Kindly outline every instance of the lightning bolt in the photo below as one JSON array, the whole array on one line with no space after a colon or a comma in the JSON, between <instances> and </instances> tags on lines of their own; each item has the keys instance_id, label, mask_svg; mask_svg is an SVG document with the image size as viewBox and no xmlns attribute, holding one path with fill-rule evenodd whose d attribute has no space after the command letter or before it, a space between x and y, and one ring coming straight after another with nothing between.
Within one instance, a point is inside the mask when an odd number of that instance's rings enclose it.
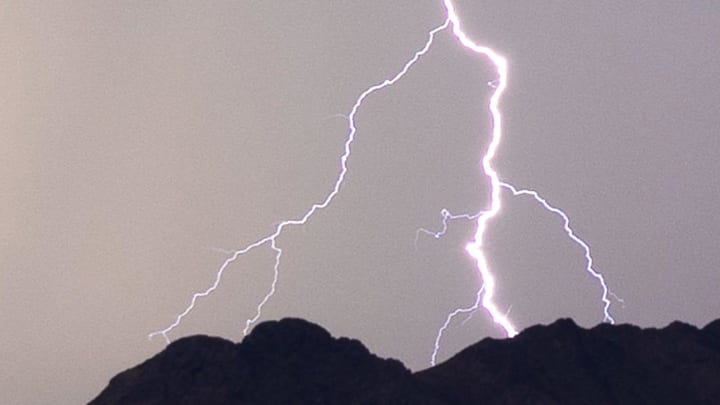
<instances>
[{"instance_id":1,"label":"lightning bolt","mask_svg":"<svg viewBox=\"0 0 720 405\"><path fill-rule=\"evenodd\" d=\"M489 224L502 209L501 189L506 188L516 196L531 196L547 210L562 217L567 235L584 249L587 262L586 271L600 282L603 291L602 298L605 321L613 323L614 319L609 314L610 301L608 295L618 298L609 290L602 275L594 270L589 246L572 231L566 213L552 206L535 191L518 189L507 183L501 182L492 162L502 138L502 116L499 106L500 100L507 87L508 60L492 49L475 43L463 31L455 7L451 0L442 0L448 17L442 24L429 31L425 45L413 55L396 75L368 88L359 95L346 117L348 131L344 146L344 152L340 157L340 171L330 192L318 203L313 204L300 218L280 221L272 233L240 249L233 251L217 270L214 281L207 289L194 293L188 305L168 327L148 334L149 339L160 335L169 343L169 335L195 307L199 299L212 294L218 287L227 268L246 253L266 245L276 253L273 269L273 279L269 289L256 308L254 316L246 320L243 332L246 336L251 327L262 315L262 310L275 293L277 287L283 250L277 245L277 239L287 227L306 224L315 213L328 207L339 192L348 171L347 163L351 153L351 148L357 133L355 117L365 99L375 92L391 86L403 77L418 60L429 51L437 33L450 27L453 36L467 49L490 60L497 72L497 78L487 83L493 90L488 106L492 122L490 142L482 158L482 172L490 181L490 197L489 208L476 214L454 214L446 209L441 210L443 228L438 233L420 228L416 234L416 243L421 232L439 239L446 233L449 221L462 219L476 221L477 227L473 238L464 248L474 260L481 282L472 305L466 308L458 308L449 313L444 323L438 330L430 363L435 364L442 337L455 317L461 314L473 314L483 307L496 324L510 337L519 333L508 317L509 312L501 313L494 301L496 283L483 249L485 235Z\"/></svg>"},{"instance_id":2,"label":"lightning bolt","mask_svg":"<svg viewBox=\"0 0 720 405\"><path fill-rule=\"evenodd\" d=\"M306 224L315 213L329 206L340 190L348 171L347 162L351 154L351 148L357 132L355 121L355 117L364 100L373 93L392 85L402 78L409 70L430 48L437 33L448 27L451 20L447 19L443 24L429 31L427 40L422 48L414 54L412 58L406 62L402 69L394 76L368 88L359 95L347 116L348 132L344 146L344 152L340 158L340 171L332 189L320 203L313 204L301 218L281 221L276 227L274 232L241 249L234 251L217 270L213 284L205 290L194 293L189 304L184 311L180 313L172 323L164 329L153 332L148 335L149 340L159 335L163 337L166 343L170 342L168 334L181 323L183 319L193 310L198 300L211 294L217 289L228 266L245 254L267 244L275 253L275 262L272 282L269 290L257 306L253 317L246 320L243 334L247 335L250 328L262 315L263 308L275 293L280 273L281 258L283 251L277 244L277 239L288 226Z\"/></svg>"},{"instance_id":3,"label":"lightning bolt","mask_svg":"<svg viewBox=\"0 0 720 405\"><path fill-rule=\"evenodd\" d=\"M492 165L492 161L500 144L502 137L502 116L499 106L500 100L507 86L508 66L507 59L490 48L479 45L472 41L462 29L461 24L453 3L449 0L444 0L448 20L450 21L453 35L464 47L477 54L487 57L495 67L498 75L497 79L491 82L494 89L488 107L491 115L492 125L491 139L488 147L482 158L482 165L483 173L490 181L490 206L488 210L482 212L476 219L477 227L473 240L466 245L466 250L475 261L483 284L478 291L473 305L467 308L459 308L449 314L445 322L438 332L432 359L433 365L436 357L442 335L454 317L462 313L471 312L477 309L481 306L485 308L494 322L504 329L507 336L511 337L517 334L517 330L508 317L500 311L493 300L496 287L495 279L490 269L483 250L484 238L489 222L500 212L502 205L500 183L499 177Z\"/></svg>"},{"instance_id":4,"label":"lightning bolt","mask_svg":"<svg viewBox=\"0 0 720 405\"><path fill-rule=\"evenodd\" d=\"M479 45L472 41L462 29L454 4L449 0L443 0L452 29L452 33L461 45L475 53L486 57L495 65L498 78L487 83L495 89L490 99L488 108L492 118L492 130L490 143L482 159L483 174L490 180L490 208L474 216L468 214L454 215L445 209L440 212L443 218L443 227L438 233L420 229L416 234L416 240L421 232L439 239L447 230L447 220L452 219L475 219L478 225L473 240L466 245L466 250L475 261L482 282L473 304L465 308L458 308L448 314L445 321L437 332L430 364L435 365L443 334L457 315L468 313L472 314L482 307L488 312L494 322L503 328L508 337L514 337L518 332L506 313L501 313L494 301L496 283L483 250L485 233L490 221L495 218L502 208L501 187L507 188L515 196L530 195L547 210L560 216L564 221L564 228L569 238L584 249L587 262L586 271L600 282L602 289L601 299L603 303L604 321L615 323L609 312L610 301L607 294L615 295L609 291L603 276L594 269L589 246L573 232L567 215L558 208L552 206L536 192L531 190L519 190L506 182L501 182L492 162L502 138L502 116L499 106L500 100L507 86L508 74L508 60L488 47Z\"/></svg>"}]
</instances>

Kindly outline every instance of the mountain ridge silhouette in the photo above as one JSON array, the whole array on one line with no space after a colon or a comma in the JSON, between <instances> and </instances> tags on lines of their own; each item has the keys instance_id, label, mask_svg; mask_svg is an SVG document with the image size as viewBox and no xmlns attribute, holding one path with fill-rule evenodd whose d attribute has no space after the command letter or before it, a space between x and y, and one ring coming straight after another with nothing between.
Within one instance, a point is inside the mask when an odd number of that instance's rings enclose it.
<instances>
[{"instance_id":1,"label":"mountain ridge silhouette","mask_svg":"<svg viewBox=\"0 0 720 405\"><path fill-rule=\"evenodd\" d=\"M483 339L436 366L413 373L398 360L381 358L371 353L360 341L343 337L336 338L320 326L297 317L260 323L242 342L236 343L220 338L201 335L186 337L173 342L158 354L138 365L116 375L90 405L127 404L390 404L720 404L720 318L701 329L676 321L663 328L640 328L636 326L602 324L586 330L569 319L561 319L551 324L532 326L511 339Z\"/></svg>"}]
</instances>

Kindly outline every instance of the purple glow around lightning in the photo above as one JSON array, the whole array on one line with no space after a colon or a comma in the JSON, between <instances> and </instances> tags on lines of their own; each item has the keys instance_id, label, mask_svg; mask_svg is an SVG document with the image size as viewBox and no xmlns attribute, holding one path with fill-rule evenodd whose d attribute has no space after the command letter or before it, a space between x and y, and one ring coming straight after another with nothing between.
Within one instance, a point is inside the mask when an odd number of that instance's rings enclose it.
<instances>
[{"instance_id":1,"label":"purple glow around lightning","mask_svg":"<svg viewBox=\"0 0 720 405\"><path fill-rule=\"evenodd\" d=\"M443 24L431 30L428 34L428 38L424 46L418 51L414 55L395 76L368 88L359 95L347 116L348 134L344 146L344 152L340 158L340 172L332 189L320 203L313 204L301 218L292 220L286 220L279 223L273 233L243 248L233 252L218 269L213 284L205 290L194 293L187 308L178 315L173 323L161 330L153 332L148 335L149 340L158 335L162 335L166 342L170 342L168 334L182 322L183 318L189 314L194 308L198 299L209 295L218 288L224 273L230 264L234 262L241 256L258 247L269 244L271 249L276 252L273 279L269 290L257 306L255 315L246 321L243 332L246 336L250 327L261 317L263 307L275 293L279 277L280 261L283 252L281 248L277 246L277 239L286 227L292 225L303 225L319 210L326 208L339 192L348 171L347 161L351 153L351 147L357 131L355 121L355 116L366 97L375 92L392 85L403 77L408 71L429 49L433 42L435 35L440 31L448 27L451 20L447 19Z\"/></svg>"}]
</instances>

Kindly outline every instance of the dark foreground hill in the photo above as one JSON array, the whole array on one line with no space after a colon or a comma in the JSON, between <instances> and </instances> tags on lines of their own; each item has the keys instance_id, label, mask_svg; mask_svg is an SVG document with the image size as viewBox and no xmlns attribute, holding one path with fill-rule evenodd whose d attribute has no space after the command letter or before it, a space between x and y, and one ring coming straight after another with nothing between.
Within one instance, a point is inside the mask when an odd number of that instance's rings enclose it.
<instances>
[{"instance_id":1,"label":"dark foreground hill","mask_svg":"<svg viewBox=\"0 0 720 405\"><path fill-rule=\"evenodd\" d=\"M604 324L588 330L579 327L570 320L560 320L550 325L530 327L512 339L485 339L467 348L442 364L413 374L398 361L382 359L372 354L357 340L334 338L321 327L300 319L285 319L259 324L242 342L236 344L220 338L197 336L180 339L149 360L114 377L91 405L120 404L487 404L720 404L720 319L702 329L676 322L662 329L643 329L628 325L613 326Z\"/></svg>"}]
</instances>

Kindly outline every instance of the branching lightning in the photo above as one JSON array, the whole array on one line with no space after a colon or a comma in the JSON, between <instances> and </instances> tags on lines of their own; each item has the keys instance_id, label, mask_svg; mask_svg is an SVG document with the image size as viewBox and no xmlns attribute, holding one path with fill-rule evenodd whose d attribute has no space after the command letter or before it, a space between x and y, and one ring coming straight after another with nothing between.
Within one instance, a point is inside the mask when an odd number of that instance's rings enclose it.
<instances>
[{"instance_id":1,"label":"branching lightning","mask_svg":"<svg viewBox=\"0 0 720 405\"><path fill-rule=\"evenodd\" d=\"M377 91L392 85L403 77L409 70L430 48L437 33L448 27L450 20L446 19L445 23L429 31L426 43L403 67L396 75L368 88L359 95L347 116L348 132L344 147L344 152L340 158L340 172L332 189L320 203L313 204L301 218L292 220L286 220L279 223L273 233L241 249L235 251L231 256L227 258L217 271L214 283L204 291L194 293L187 308L176 317L175 321L165 328L161 330L153 332L148 335L149 340L160 334L169 343L168 334L182 322L183 318L189 314L194 308L198 299L209 295L217 289L224 273L229 266L241 256L263 245L269 244L272 250L276 252L273 278L270 289L258 305L254 316L246 321L243 332L246 336L250 328L262 315L262 310L265 305L275 293L279 277L281 258L283 251L277 244L277 239L288 226L305 224L317 211L326 208L333 200L340 190L348 171L347 162L351 153L351 147L357 132L355 121L355 117L365 98Z\"/></svg>"},{"instance_id":2,"label":"branching lightning","mask_svg":"<svg viewBox=\"0 0 720 405\"><path fill-rule=\"evenodd\" d=\"M509 184L500 181L497 172L492 166L492 161L502 138L502 115L498 104L507 86L508 70L508 63L505 58L490 48L479 45L472 41L461 28L459 17L451 0L443 0L452 28L452 33L463 46L475 53L489 58L497 70L498 77L487 84L494 89L488 106L492 121L492 131L490 143L482 159L483 174L490 180L491 191L490 208L476 216L477 228L473 240L466 245L466 250L476 262L482 283L477 292L475 302L467 308L457 308L449 314L437 333L433 352L431 358L431 364L435 365L443 334L457 315L465 313L473 313L482 306L490 315L494 322L503 328L507 336L511 337L517 334L517 330L508 317L508 313L501 313L493 300L496 284L483 250L485 233L489 223L500 211L502 206L501 195L501 187L505 187L512 191L514 195L531 195L548 210L561 216L565 222L565 231L571 239L584 248L587 261L586 271L599 281L603 289L602 298L605 321L613 323L614 319L609 314L608 288L602 275L593 269L589 246L574 234L570 227L567 215L560 210L551 206L534 191L518 190ZM447 229L447 219L472 218L471 216L455 215L451 217L447 210L442 210L443 228L440 232L434 233L424 230L419 231L433 236L437 238L444 234Z\"/></svg>"},{"instance_id":3,"label":"branching lightning","mask_svg":"<svg viewBox=\"0 0 720 405\"><path fill-rule=\"evenodd\" d=\"M240 249L230 252L228 257L217 270L214 281L207 289L194 293L188 305L168 327L149 334L149 339L160 335L169 343L168 335L194 308L200 298L210 295L218 288L224 273L238 258L255 249L267 245L275 252L272 282L269 289L256 308L254 316L246 320L243 333L247 334L252 325L260 319L264 307L276 292L283 252L276 241L287 227L307 223L315 213L328 207L340 191L348 171L348 161L357 132L355 118L365 99L375 92L391 86L403 77L418 60L428 52L437 34L447 28L463 47L478 55L488 58L495 68L497 77L487 83L493 90L488 106L492 123L492 129L488 146L481 158L482 174L489 179L490 187L489 207L475 214L454 214L446 209L441 210L442 220L442 230L435 232L425 229L419 229L416 234L415 244L422 233L439 239L446 233L449 221L462 219L474 221L477 226L473 239L466 244L465 249L475 262L480 281L473 304L465 308L458 308L449 313L437 333L430 363L435 364L443 334L449 327L455 317L461 314L473 314L483 308L509 338L519 333L508 317L509 311L502 312L494 301L496 282L484 252L485 236L489 225L502 209L502 188L509 190L514 196L531 196L547 210L560 216L564 221L564 228L569 238L584 249L587 262L586 271L601 283L604 320L613 324L613 319L609 312L610 301L607 296L616 297L609 290L602 275L594 270L589 246L572 231L567 214L552 206L535 191L519 189L501 180L492 163L502 138L502 116L499 106L501 98L507 87L508 73L508 61L491 48L479 45L472 41L463 30L454 5L451 0L442 0L448 17L443 23L429 31L425 45L414 54L394 76L368 88L360 94L345 118L348 130L344 145L344 153L339 157L340 170L332 189L319 203L315 203L300 218L280 221L272 233Z\"/></svg>"},{"instance_id":4,"label":"branching lightning","mask_svg":"<svg viewBox=\"0 0 720 405\"><path fill-rule=\"evenodd\" d=\"M568 216L561 210L551 205L534 190L518 189L507 183L501 181L500 185L508 190L515 196L530 196L547 210L561 217L564 222L563 226L567 236L584 250L586 261L586 266L585 271L593 277L597 279L602 288L601 302L603 302L604 322L615 323L614 319L609 312L610 301L607 295L613 294L609 290L605 281L604 277L593 268L593 260L590 252L590 248L588 244L576 235L570 226L570 221ZM622 302L617 296L615 298Z\"/></svg>"}]
</instances>

